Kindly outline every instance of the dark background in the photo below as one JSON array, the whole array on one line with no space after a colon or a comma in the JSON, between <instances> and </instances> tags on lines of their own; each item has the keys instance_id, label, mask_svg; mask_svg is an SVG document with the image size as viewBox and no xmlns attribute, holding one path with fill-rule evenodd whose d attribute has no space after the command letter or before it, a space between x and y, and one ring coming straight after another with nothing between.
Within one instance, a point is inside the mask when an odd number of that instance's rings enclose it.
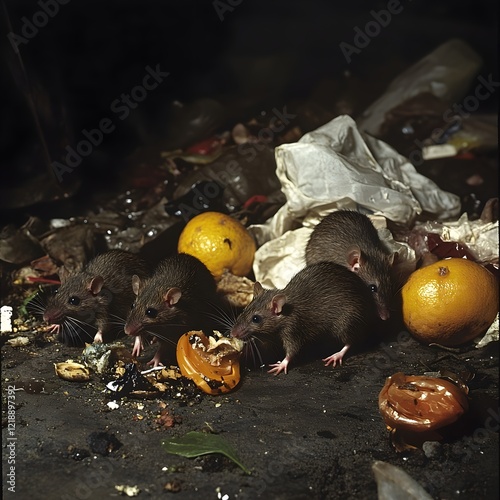
<instances>
[{"instance_id":1,"label":"dark background","mask_svg":"<svg viewBox=\"0 0 500 500\"><path fill-rule=\"evenodd\" d=\"M214 127L222 129L256 113L302 100L318 98L318 88L337 96L349 96L354 115L376 99L399 72L450 38L459 37L468 42L484 59L483 76L492 73L497 81L497 2L401 1L402 13L393 16L391 21L348 65L339 46L341 42L353 43L355 26L362 28L373 19L369 11L387 9L387 1L361 2L243 0L233 7L225 0L228 10L219 14L213 1L72 1L59 7L59 12L26 43L19 46L25 72L7 37L9 31L21 35L24 23L42 9L36 1L2 0L2 111L0 141L0 159L3 187L18 186L47 168L48 160L40 144L29 107L30 95L36 106L51 161L64 158L64 147L81 139L81 130L95 128L101 119L110 116L110 103L142 82L146 66L159 67L171 74L123 121L79 167L77 174L83 178L83 190L108 188L125 160L140 148L158 151L185 145L176 133L176 119L171 103L176 100L186 104L200 98L211 98L222 104L224 113L215 120ZM497 110L498 94L483 103L487 110Z\"/></svg>"},{"instance_id":2,"label":"dark background","mask_svg":"<svg viewBox=\"0 0 500 500\"><path fill-rule=\"evenodd\" d=\"M395 76L453 36L466 40L485 60L479 74L497 79L497 1L453 2L423 0L401 1L404 10L348 64L339 47L340 42L353 43L354 28L373 20L369 10L385 10L388 1L343 3L325 0L244 0L220 21L212 1L70 1L26 44L21 46L21 61L13 50L6 34L21 33L24 15L31 20L40 7L37 1L0 0L1 18L0 208L6 192L13 192L7 212L1 214L0 222L22 223L51 205L50 216L71 217L99 191L116 191L122 170L145 157L153 167L160 151L187 145L191 129L181 126L172 101L188 103L207 97L220 104L206 112L214 122L204 131L222 130L261 112L306 101L316 103L316 111L341 112L340 101L348 104L354 117L380 95ZM436 369L477 373L470 387L475 405L470 427L484 432L484 418L498 407L498 345L462 351L459 356L412 341L383 343L377 349L349 358L341 369L325 370L320 360L293 368L287 377L272 377L260 370L249 371L240 389L222 400L220 409L209 396L193 407L168 400L169 407L183 423L160 434L151 427L159 412L156 400L145 401L144 419L135 421L136 406L132 400L110 416L99 384L78 385L55 378L52 363L79 356L82 349L53 343L21 349L2 347L2 368L9 383L31 382L34 375L47 383L47 394L17 393L19 498L64 498L89 491L95 499L115 494L115 484L139 484L145 498L159 498L167 481L178 478L183 486L176 498L215 498L215 486L232 498L273 498L376 498L376 487L371 468L374 460L383 460L403 468L436 498L498 498L498 433L467 434L438 448L438 455L428 459L421 451L404 455L394 453L377 407L377 397L386 377L399 371L410 374ZM95 128L101 119L111 116L110 103L142 82L147 65L171 73L124 121L113 120L119 126L74 172L80 183L72 190L73 176L68 176L69 201L52 202L54 193L47 189L47 166L82 138L82 130ZM216 470L214 457L193 461L162 453L160 438L202 428L210 424L233 444L254 475L247 477L225 463ZM118 435L124 447L109 457L78 459L69 455L71 449L87 451L89 434L106 429ZM28 103L34 101L49 154L44 154ZM478 111L497 112L498 96L496 91ZM160 471L159 464L170 467L170 472Z\"/></svg>"}]
</instances>

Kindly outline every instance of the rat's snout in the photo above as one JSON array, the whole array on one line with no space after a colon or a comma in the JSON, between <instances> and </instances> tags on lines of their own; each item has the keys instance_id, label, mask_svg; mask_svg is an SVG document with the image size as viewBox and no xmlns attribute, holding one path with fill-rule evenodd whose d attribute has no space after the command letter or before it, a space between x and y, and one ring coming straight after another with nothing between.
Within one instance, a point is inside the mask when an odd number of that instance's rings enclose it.
<instances>
[{"instance_id":1,"label":"rat's snout","mask_svg":"<svg viewBox=\"0 0 500 500\"><path fill-rule=\"evenodd\" d=\"M142 324L136 321L132 322L127 322L124 328L125 335L126 334L130 336L134 336L139 335L142 329Z\"/></svg>"},{"instance_id":2,"label":"rat's snout","mask_svg":"<svg viewBox=\"0 0 500 500\"><path fill-rule=\"evenodd\" d=\"M62 312L56 309L48 309L44 312L43 316L43 320L48 323L51 324L58 324L63 322L64 316Z\"/></svg>"},{"instance_id":3,"label":"rat's snout","mask_svg":"<svg viewBox=\"0 0 500 500\"><path fill-rule=\"evenodd\" d=\"M230 337L232 337L244 340L247 335L245 329L241 326L236 325L236 326L233 327L230 332Z\"/></svg>"},{"instance_id":4,"label":"rat's snout","mask_svg":"<svg viewBox=\"0 0 500 500\"><path fill-rule=\"evenodd\" d=\"M377 305L377 309L380 317L382 320L388 320L390 316L390 314L388 308L382 305Z\"/></svg>"}]
</instances>

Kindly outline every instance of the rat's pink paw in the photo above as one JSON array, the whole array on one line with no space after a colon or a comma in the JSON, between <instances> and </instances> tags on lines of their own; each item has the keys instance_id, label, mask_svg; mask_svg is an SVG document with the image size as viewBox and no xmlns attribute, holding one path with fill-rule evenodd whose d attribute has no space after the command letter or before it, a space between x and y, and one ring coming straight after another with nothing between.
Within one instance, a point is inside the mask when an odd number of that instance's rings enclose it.
<instances>
[{"instance_id":1,"label":"rat's pink paw","mask_svg":"<svg viewBox=\"0 0 500 500\"><path fill-rule=\"evenodd\" d=\"M334 368L338 362L341 366L343 357L347 351L350 347L350 345L345 345L340 351L328 357L323 359L322 361L325 362L325 366L331 365L332 363Z\"/></svg>"},{"instance_id":2,"label":"rat's pink paw","mask_svg":"<svg viewBox=\"0 0 500 500\"><path fill-rule=\"evenodd\" d=\"M321 361L325 362L325 366L332 364L334 368L338 362L341 366L342 362L342 357L344 356L339 356L338 353L336 353L324 359Z\"/></svg>"},{"instance_id":3,"label":"rat's pink paw","mask_svg":"<svg viewBox=\"0 0 500 500\"><path fill-rule=\"evenodd\" d=\"M132 352L132 356L134 357L138 357L141 353L144 347L143 344L141 336L136 336Z\"/></svg>"},{"instance_id":4,"label":"rat's pink paw","mask_svg":"<svg viewBox=\"0 0 500 500\"><path fill-rule=\"evenodd\" d=\"M161 361L161 356L158 350L157 352L153 358L147 364L147 366L151 366L155 368L159 366L164 366L162 362Z\"/></svg>"},{"instance_id":5,"label":"rat's pink paw","mask_svg":"<svg viewBox=\"0 0 500 500\"><path fill-rule=\"evenodd\" d=\"M271 374L277 375L283 371L286 375L287 373L287 369L289 361L288 357L287 357L280 362L274 364L268 365L272 368L267 372Z\"/></svg>"},{"instance_id":6,"label":"rat's pink paw","mask_svg":"<svg viewBox=\"0 0 500 500\"><path fill-rule=\"evenodd\" d=\"M59 334L61 329L61 325L59 324L51 324L49 328L48 333L53 334Z\"/></svg>"}]
</instances>

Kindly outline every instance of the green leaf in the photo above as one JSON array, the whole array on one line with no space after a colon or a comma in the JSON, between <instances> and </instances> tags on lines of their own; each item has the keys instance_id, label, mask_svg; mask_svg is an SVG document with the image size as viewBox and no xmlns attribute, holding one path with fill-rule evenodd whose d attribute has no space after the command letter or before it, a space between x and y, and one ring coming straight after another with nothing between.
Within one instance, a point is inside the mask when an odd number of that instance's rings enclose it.
<instances>
[{"instance_id":1,"label":"green leaf","mask_svg":"<svg viewBox=\"0 0 500 500\"><path fill-rule=\"evenodd\" d=\"M31 301L38 295L41 290L41 289L40 285L37 290L28 295L23 301L21 305L18 308L17 313L19 317L23 318L28 316L29 315L28 306Z\"/></svg>"},{"instance_id":2,"label":"green leaf","mask_svg":"<svg viewBox=\"0 0 500 500\"><path fill-rule=\"evenodd\" d=\"M251 474L251 471L242 464L235 451L224 439L217 435L202 432L192 431L181 437L162 441L162 445L166 450L169 453L189 458L191 458L207 454L220 453L226 456L234 462L247 474Z\"/></svg>"}]
</instances>

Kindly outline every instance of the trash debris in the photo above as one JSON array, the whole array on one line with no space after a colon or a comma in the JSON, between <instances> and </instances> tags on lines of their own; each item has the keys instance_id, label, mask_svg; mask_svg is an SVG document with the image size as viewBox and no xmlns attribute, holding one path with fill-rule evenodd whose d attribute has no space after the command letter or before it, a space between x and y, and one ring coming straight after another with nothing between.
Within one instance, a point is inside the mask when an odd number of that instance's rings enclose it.
<instances>
[{"instance_id":1,"label":"trash debris","mask_svg":"<svg viewBox=\"0 0 500 500\"><path fill-rule=\"evenodd\" d=\"M4 227L0 232L0 260L13 264L20 265L25 264L43 255L43 250L37 238L24 226L18 229L12 224Z\"/></svg>"},{"instance_id":2,"label":"trash debris","mask_svg":"<svg viewBox=\"0 0 500 500\"><path fill-rule=\"evenodd\" d=\"M238 339L224 337L218 332L213 332L213 336L208 337L201 331L190 331L179 338L177 345L177 361L182 374L191 380L206 393L214 395L226 393L234 389L240 383L240 370L239 359L244 343Z\"/></svg>"},{"instance_id":3,"label":"trash debris","mask_svg":"<svg viewBox=\"0 0 500 500\"><path fill-rule=\"evenodd\" d=\"M387 113L408 99L427 92L448 104L452 104L463 98L476 74L481 69L482 59L465 41L458 39L451 39L439 46L433 51L402 73L390 83L383 95L367 108L358 120L359 128L377 137L382 133L380 129Z\"/></svg>"},{"instance_id":4,"label":"trash debris","mask_svg":"<svg viewBox=\"0 0 500 500\"><path fill-rule=\"evenodd\" d=\"M299 270L304 266L303 250L310 230L323 216L335 209L352 209L383 216L393 222L410 226L417 215L423 212L431 214L439 220L453 218L460 213L460 201L456 195L441 190L434 182L418 173L408 160L386 144L360 132L351 117L344 115L305 135L296 143L283 145L276 148L277 174L287 201L267 224L249 226L261 246L257 250L253 269L256 279L267 286L281 287ZM283 275L283 269L289 270Z\"/></svg>"},{"instance_id":5,"label":"trash debris","mask_svg":"<svg viewBox=\"0 0 500 500\"><path fill-rule=\"evenodd\" d=\"M3 305L0 309L0 333L8 333L12 332L12 323L11 319L13 314L13 307L8 305Z\"/></svg>"},{"instance_id":6,"label":"trash debris","mask_svg":"<svg viewBox=\"0 0 500 500\"><path fill-rule=\"evenodd\" d=\"M223 274L220 280L217 284L217 291L221 294L235 307L243 308L250 303L253 297L253 292L254 282L246 277L236 276L227 271L223 273Z\"/></svg>"},{"instance_id":7,"label":"trash debris","mask_svg":"<svg viewBox=\"0 0 500 500\"><path fill-rule=\"evenodd\" d=\"M30 340L28 337L24 336L19 336L14 338L7 340L6 344L12 347L23 347L30 344Z\"/></svg>"},{"instance_id":8,"label":"trash debris","mask_svg":"<svg viewBox=\"0 0 500 500\"><path fill-rule=\"evenodd\" d=\"M227 209L222 200L223 186L215 181L199 181L191 187L189 191L183 195L165 204L165 210L169 215L178 217L186 222L200 213L211 211L226 213Z\"/></svg>"},{"instance_id":9,"label":"trash debris","mask_svg":"<svg viewBox=\"0 0 500 500\"><path fill-rule=\"evenodd\" d=\"M105 405L111 410L115 410L119 408L121 406L115 401L110 401Z\"/></svg>"},{"instance_id":10,"label":"trash debris","mask_svg":"<svg viewBox=\"0 0 500 500\"><path fill-rule=\"evenodd\" d=\"M125 367L125 372L121 378L112 381L107 384L106 388L113 393L115 397L123 398L132 394L130 393L135 393L140 396L147 397L148 395L153 396L157 395L158 391L154 388L148 379L140 373L135 363L128 363Z\"/></svg>"},{"instance_id":11,"label":"trash debris","mask_svg":"<svg viewBox=\"0 0 500 500\"><path fill-rule=\"evenodd\" d=\"M221 199L227 212L231 213L240 207L253 195L273 195L280 192L280 183L276 175L276 162L273 149L266 144L249 144L247 145L226 147L220 157L209 165L195 171L181 180L173 194L174 203L182 197L183 198L201 182L205 182L204 187L200 192L203 204L209 204L216 200ZM186 213L189 208L197 209L194 199L184 207Z\"/></svg>"},{"instance_id":12,"label":"trash debris","mask_svg":"<svg viewBox=\"0 0 500 500\"><path fill-rule=\"evenodd\" d=\"M407 376L400 372L387 378L384 386L379 393L379 410L391 434L391 440L397 451L402 451L408 447L422 446L423 442L441 440L442 436L438 431L455 422L468 411L469 405L467 394L469 389L464 390L465 384L459 386L447 379L437 377L421 376Z\"/></svg>"},{"instance_id":13,"label":"trash debris","mask_svg":"<svg viewBox=\"0 0 500 500\"><path fill-rule=\"evenodd\" d=\"M132 363L132 356L129 349L120 343L113 344L97 343L87 344L82 353L82 361L98 375L103 375L115 368L118 362L122 365Z\"/></svg>"},{"instance_id":14,"label":"trash debris","mask_svg":"<svg viewBox=\"0 0 500 500\"><path fill-rule=\"evenodd\" d=\"M71 360L67 360L66 362L54 363L55 372L57 376L65 380L75 382L85 382L90 380L90 371L85 365L75 362Z\"/></svg>"},{"instance_id":15,"label":"trash debris","mask_svg":"<svg viewBox=\"0 0 500 500\"><path fill-rule=\"evenodd\" d=\"M114 435L107 432L93 432L86 438L92 452L97 453L103 456L107 456L114 451L120 448L122 444Z\"/></svg>"},{"instance_id":16,"label":"trash debris","mask_svg":"<svg viewBox=\"0 0 500 500\"><path fill-rule=\"evenodd\" d=\"M224 455L237 464L245 473L250 475L251 471L243 465L232 446L224 439L217 435L201 432L192 431L179 438L172 438L164 440L161 443L167 453L178 455L189 458L207 454L219 453Z\"/></svg>"},{"instance_id":17,"label":"trash debris","mask_svg":"<svg viewBox=\"0 0 500 500\"><path fill-rule=\"evenodd\" d=\"M485 263L498 261L499 254L498 239L498 220L486 222L480 219L470 220L467 214L463 213L457 220L442 222L435 221L417 222L408 237L409 243L416 251L416 258L420 257L423 253L417 251L422 248L431 252L440 258L452 257L465 258ZM416 243L419 238L423 239L422 243Z\"/></svg>"},{"instance_id":18,"label":"trash debris","mask_svg":"<svg viewBox=\"0 0 500 500\"><path fill-rule=\"evenodd\" d=\"M408 474L400 468L383 461L375 461L372 466L372 470L374 474L377 485L378 500L432 500L432 496L428 494L424 488Z\"/></svg>"}]
</instances>

